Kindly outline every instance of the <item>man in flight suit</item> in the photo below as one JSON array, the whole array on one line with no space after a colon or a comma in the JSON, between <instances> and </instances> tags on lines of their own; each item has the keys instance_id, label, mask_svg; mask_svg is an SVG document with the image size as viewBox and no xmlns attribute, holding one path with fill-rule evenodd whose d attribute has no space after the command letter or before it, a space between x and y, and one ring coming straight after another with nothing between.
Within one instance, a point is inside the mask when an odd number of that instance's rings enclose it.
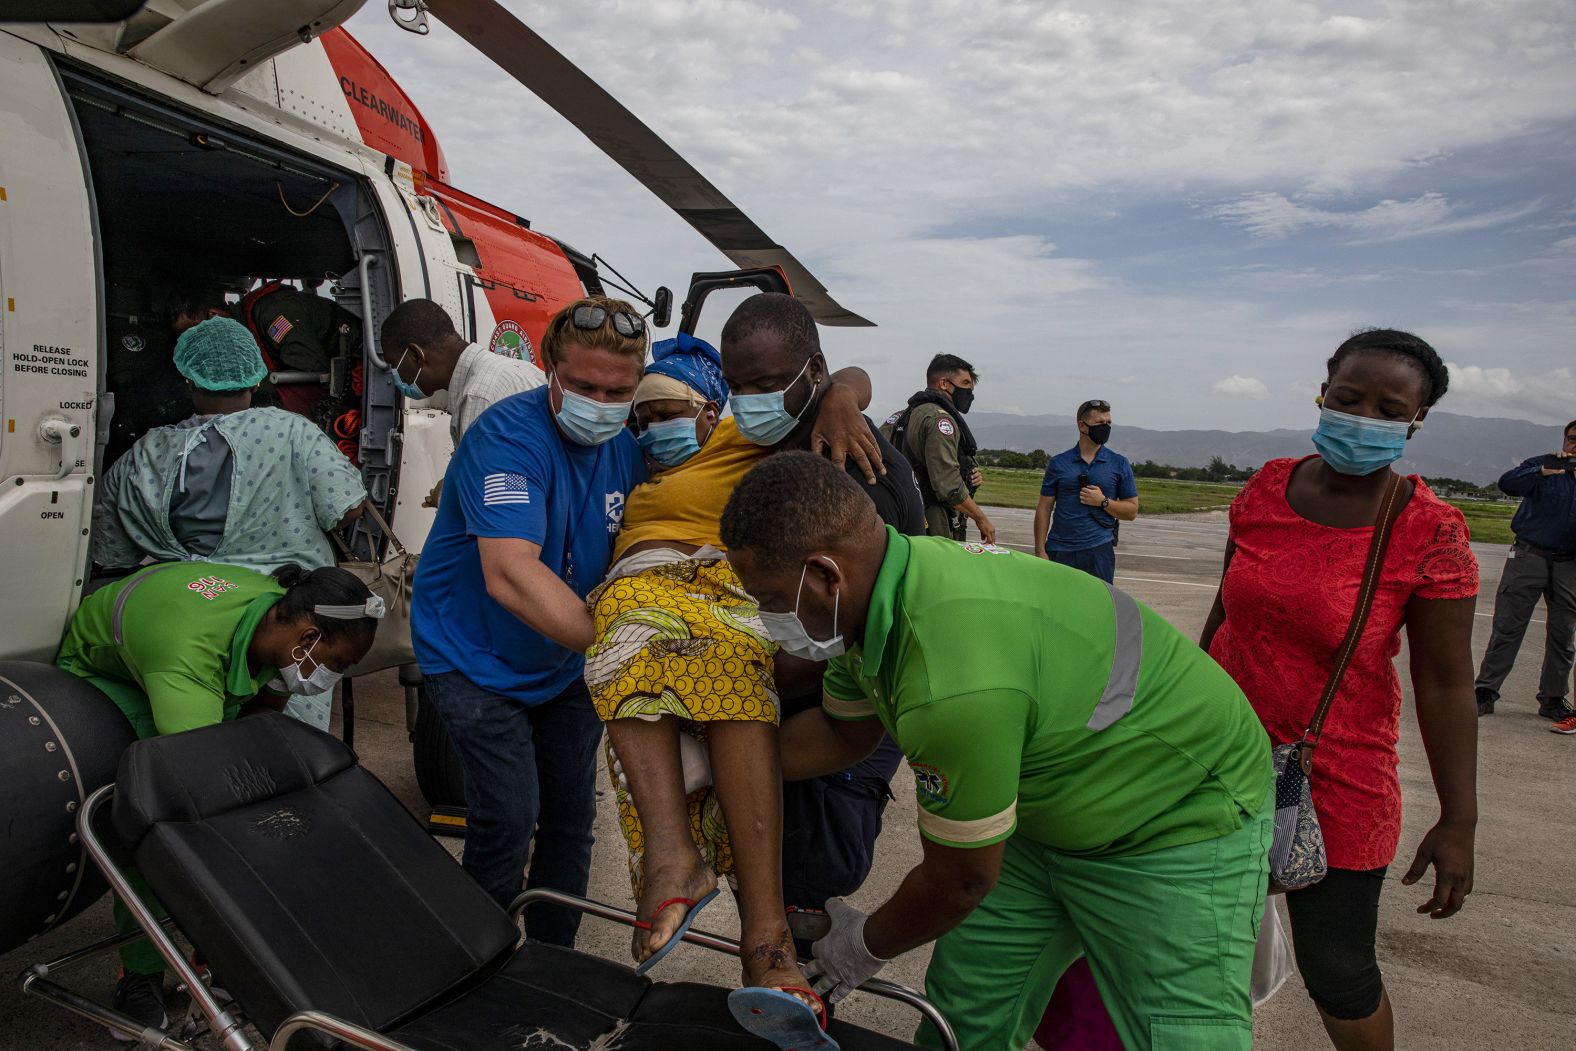
<instances>
[{"instance_id":1,"label":"man in flight suit","mask_svg":"<svg viewBox=\"0 0 1576 1051\"><path fill-rule=\"evenodd\" d=\"M276 282L270 282L242 298L238 313L259 343L271 372L302 372L320 374L329 372L331 360L342 352L342 347L350 332L350 318L332 299ZM280 383L275 390L283 408L310 417L314 415L314 407L328 393L326 385L318 383Z\"/></svg>"},{"instance_id":2,"label":"man in flight suit","mask_svg":"<svg viewBox=\"0 0 1576 1051\"><path fill-rule=\"evenodd\" d=\"M984 543L995 543L995 527L973 498L981 479L974 457L978 447L963 417L972 405L977 375L972 365L953 354L940 354L933 358L927 370L927 387L910 398L907 408L889 417L880 431L912 464L924 498L928 534L966 540L966 518L975 520Z\"/></svg>"}]
</instances>

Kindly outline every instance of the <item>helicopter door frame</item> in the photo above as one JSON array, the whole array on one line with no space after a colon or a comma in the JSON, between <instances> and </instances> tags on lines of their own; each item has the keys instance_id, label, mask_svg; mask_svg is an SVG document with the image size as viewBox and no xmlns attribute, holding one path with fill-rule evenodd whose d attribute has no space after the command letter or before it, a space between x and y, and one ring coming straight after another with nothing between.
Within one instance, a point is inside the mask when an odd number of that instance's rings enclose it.
<instances>
[{"instance_id":1,"label":"helicopter door frame","mask_svg":"<svg viewBox=\"0 0 1576 1051\"><path fill-rule=\"evenodd\" d=\"M0 120L0 279L0 573L0 658L51 660L86 579L94 465L95 416L101 383L102 309L95 208L74 113L51 61L42 48L7 34L0 34L0 94L6 101Z\"/></svg>"},{"instance_id":2,"label":"helicopter door frame","mask_svg":"<svg viewBox=\"0 0 1576 1051\"><path fill-rule=\"evenodd\" d=\"M362 321L361 471L371 499L387 512L397 482L399 398L387 369L378 367L381 357L376 336L382 321L400 302L400 245L384 204L375 189L376 177L364 159L350 154L331 160L304 152L208 113L194 112L94 69L66 61L59 63L65 98L72 107L80 100L116 106L127 112L143 114L153 124L223 141L223 149L339 183L340 188L324 199L338 212L357 265L338 276L334 301ZM86 167L86 143L80 145Z\"/></svg>"},{"instance_id":3,"label":"helicopter door frame","mask_svg":"<svg viewBox=\"0 0 1576 1051\"><path fill-rule=\"evenodd\" d=\"M443 306L460 331L475 331L484 320L489 333L493 325L490 305L467 296L466 282L474 282L474 270L458 258L449 227L444 224L436 199L416 193L415 174L408 164L389 158L381 177L370 178L371 195L384 214L386 224L393 232L394 250L414 262L406 272L421 275L422 285L411 284L402 288L399 299L428 298ZM439 407L448 403L444 400L405 400L399 411L398 485L389 509L401 543L411 552L421 552L437 511L424 503L443 477L455 446L449 432L449 414ZM394 216L402 212L408 221L402 226Z\"/></svg>"}]
</instances>

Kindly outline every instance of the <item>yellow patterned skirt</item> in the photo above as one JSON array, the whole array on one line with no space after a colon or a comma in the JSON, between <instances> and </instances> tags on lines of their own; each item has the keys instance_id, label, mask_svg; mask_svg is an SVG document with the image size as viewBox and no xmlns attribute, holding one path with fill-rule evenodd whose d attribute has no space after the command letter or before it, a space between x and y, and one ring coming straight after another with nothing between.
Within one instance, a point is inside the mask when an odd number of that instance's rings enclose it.
<instances>
[{"instance_id":1,"label":"yellow patterned skirt","mask_svg":"<svg viewBox=\"0 0 1576 1051\"><path fill-rule=\"evenodd\" d=\"M666 563L608 581L590 595L597 641L586 653L585 678L597 713L603 721L625 718L655 720L669 714L680 720L680 731L705 741L705 723L717 721L779 722L779 711L772 666L774 647L758 618L758 610L729 563L721 559L685 559ZM733 872L733 859L716 793L708 785L688 795L691 836L712 869L722 876ZM638 899L642 886L644 842L640 821L631 795L614 771L615 756L610 741L605 751L628 852L633 893Z\"/></svg>"}]
</instances>

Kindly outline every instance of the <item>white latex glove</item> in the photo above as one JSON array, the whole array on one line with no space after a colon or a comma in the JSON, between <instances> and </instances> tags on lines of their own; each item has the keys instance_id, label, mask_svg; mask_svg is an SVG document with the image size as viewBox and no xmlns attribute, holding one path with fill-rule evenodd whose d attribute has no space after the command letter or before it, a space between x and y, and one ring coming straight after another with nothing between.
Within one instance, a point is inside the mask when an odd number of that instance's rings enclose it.
<instances>
[{"instance_id":1,"label":"white latex glove","mask_svg":"<svg viewBox=\"0 0 1576 1051\"><path fill-rule=\"evenodd\" d=\"M682 772L684 779L684 791L686 796L713 783L708 746L682 731L679 736ZM622 764L615 749L613 768L613 778L617 787L628 794L629 788Z\"/></svg>"},{"instance_id":2,"label":"white latex glove","mask_svg":"<svg viewBox=\"0 0 1576 1051\"><path fill-rule=\"evenodd\" d=\"M881 970L888 961L874 956L866 946L863 934L867 916L840 897L827 900L826 910L831 922L829 933L812 945L813 958L804 965L804 972L816 993L832 1004L837 1003Z\"/></svg>"}]
</instances>

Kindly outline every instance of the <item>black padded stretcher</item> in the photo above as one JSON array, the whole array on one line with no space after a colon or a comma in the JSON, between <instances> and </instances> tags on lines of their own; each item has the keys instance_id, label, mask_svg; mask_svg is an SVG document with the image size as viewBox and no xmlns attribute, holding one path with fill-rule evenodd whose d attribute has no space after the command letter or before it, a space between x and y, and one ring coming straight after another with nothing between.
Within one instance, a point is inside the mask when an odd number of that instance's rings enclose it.
<instances>
[{"instance_id":1,"label":"black padded stretcher","mask_svg":"<svg viewBox=\"0 0 1576 1051\"><path fill-rule=\"evenodd\" d=\"M514 917L496 906L342 742L286 717L266 715L135 743L123 755L111 802L115 851L136 866L183 933L275 1051L364 1047L390 1051L517 1051L525 1048L774 1050L772 1045L742 1032L728 1012L725 989L700 984L653 982L616 963L558 946L521 942ZM231 1051L253 1050L238 1017L199 988L193 995L211 1030ZM848 1051L897 1051L914 1045L835 1020L828 1031ZM92 812L104 803L105 788L85 807L80 824L90 851L116 887L125 876L97 835ZM196 984L185 959L149 916L140 917L180 980ZM918 994L887 984L888 993L938 1018ZM588 911L612 919L632 916L608 907L582 901ZM55 998L61 990L36 970L39 995ZM700 934L692 940L718 947L732 944ZM554 903L580 901L549 893Z\"/></svg>"}]
</instances>

